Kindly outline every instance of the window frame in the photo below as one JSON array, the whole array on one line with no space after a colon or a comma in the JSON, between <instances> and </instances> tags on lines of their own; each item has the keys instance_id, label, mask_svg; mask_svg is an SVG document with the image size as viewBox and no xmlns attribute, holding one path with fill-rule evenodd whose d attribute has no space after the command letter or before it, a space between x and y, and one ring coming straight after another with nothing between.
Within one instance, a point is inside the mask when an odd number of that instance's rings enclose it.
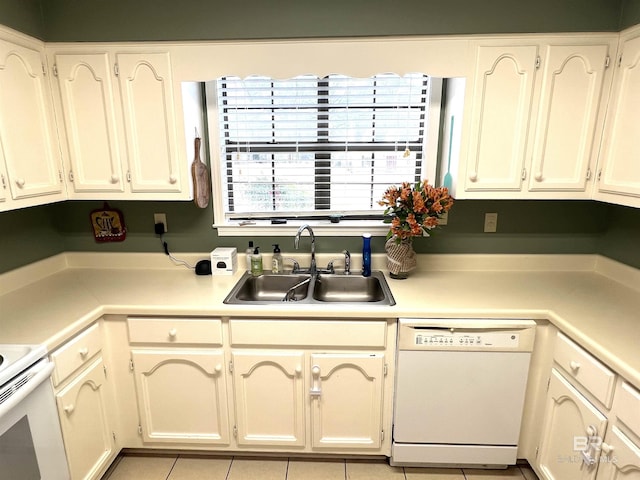
<instances>
[{"instance_id":1,"label":"window frame","mask_svg":"<svg viewBox=\"0 0 640 480\"><path fill-rule=\"evenodd\" d=\"M364 230L376 236L385 236L390 228L380 220L371 219L359 220L343 219L338 223L331 223L328 218L288 218L286 224L272 224L270 218L256 218L249 221L228 219L224 209L225 202L222 185L222 162L227 162L220 154L219 130L216 80L205 83L207 118L208 147L212 180L213 222L212 227L218 230L218 236L275 236L295 234L300 225L307 224L313 226L316 236L360 236ZM441 125L442 79L437 77L430 77L430 86L428 104L425 113L425 122L436 128L428 128L424 140L427 146L424 150L423 163L423 177L435 182L437 170L439 141ZM277 218L277 213L269 216Z\"/></svg>"}]
</instances>

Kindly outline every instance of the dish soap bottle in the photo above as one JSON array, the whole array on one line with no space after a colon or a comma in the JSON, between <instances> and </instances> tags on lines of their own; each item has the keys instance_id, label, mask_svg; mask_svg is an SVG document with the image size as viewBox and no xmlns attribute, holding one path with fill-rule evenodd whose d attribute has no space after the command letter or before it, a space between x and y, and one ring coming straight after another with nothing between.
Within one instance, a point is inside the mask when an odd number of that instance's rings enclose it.
<instances>
[{"instance_id":1,"label":"dish soap bottle","mask_svg":"<svg viewBox=\"0 0 640 480\"><path fill-rule=\"evenodd\" d=\"M365 233L362 235L363 239L363 248L362 252L363 256L363 264L362 275L366 277L371 276L371 233Z\"/></svg>"},{"instance_id":2,"label":"dish soap bottle","mask_svg":"<svg viewBox=\"0 0 640 480\"><path fill-rule=\"evenodd\" d=\"M246 263L246 270L247 272L251 272L251 258L253 254L254 249L254 245L253 241L249 241L248 247L245 251Z\"/></svg>"},{"instance_id":3,"label":"dish soap bottle","mask_svg":"<svg viewBox=\"0 0 640 480\"><path fill-rule=\"evenodd\" d=\"M272 266L271 270L273 274L278 274L283 273L284 269L283 268L283 259L280 248L279 249L279 244L273 244L274 250L273 249Z\"/></svg>"},{"instance_id":4,"label":"dish soap bottle","mask_svg":"<svg viewBox=\"0 0 640 480\"><path fill-rule=\"evenodd\" d=\"M263 274L263 266L262 255L259 251L260 247L256 246L251 257L251 274L256 277Z\"/></svg>"}]
</instances>

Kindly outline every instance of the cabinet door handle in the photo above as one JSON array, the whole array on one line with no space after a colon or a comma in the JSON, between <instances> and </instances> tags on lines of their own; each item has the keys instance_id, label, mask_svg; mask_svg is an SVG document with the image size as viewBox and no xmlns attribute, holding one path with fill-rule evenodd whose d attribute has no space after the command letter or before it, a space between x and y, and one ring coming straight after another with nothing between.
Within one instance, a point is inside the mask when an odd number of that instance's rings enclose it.
<instances>
[{"instance_id":1,"label":"cabinet door handle","mask_svg":"<svg viewBox=\"0 0 640 480\"><path fill-rule=\"evenodd\" d=\"M169 178L169 181L171 184L175 184L177 181L177 177L175 175L171 175Z\"/></svg>"},{"instance_id":2,"label":"cabinet door handle","mask_svg":"<svg viewBox=\"0 0 640 480\"><path fill-rule=\"evenodd\" d=\"M173 328L169 330L168 334L171 339L175 339L177 335L177 330L174 328Z\"/></svg>"},{"instance_id":3,"label":"cabinet door handle","mask_svg":"<svg viewBox=\"0 0 640 480\"><path fill-rule=\"evenodd\" d=\"M217 364L214 368L214 369L216 373L220 373L222 370L222 366L221 364Z\"/></svg>"},{"instance_id":4,"label":"cabinet door handle","mask_svg":"<svg viewBox=\"0 0 640 480\"><path fill-rule=\"evenodd\" d=\"M89 352L88 348L86 347L82 348L81 348L78 353L82 358L86 358Z\"/></svg>"},{"instance_id":5,"label":"cabinet door handle","mask_svg":"<svg viewBox=\"0 0 640 480\"><path fill-rule=\"evenodd\" d=\"M577 371L581 368L581 364L580 363L575 361L571 361L570 363L570 367L573 372L577 373Z\"/></svg>"},{"instance_id":6,"label":"cabinet door handle","mask_svg":"<svg viewBox=\"0 0 640 480\"><path fill-rule=\"evenodd\" d=\"M110 178L110 182L113 184L115 184L119 182L119 176L114 174Z\"/></svg>"},{"instance_id":7,"label":"cabinet door handle","mask_svg":"<svg viewBox=\"0 0 640 480\"><path fill-rule=\"evenodd\" d=\"M478 177L477 173L474 173L470 175L469 178L470 181L475 182L477 181Z\"/></svg>"},{"instance_id":8,"label":"cabinet door handle","mask_svg":"<svg viewBox=\"0 0 640 480\"><path fill-rule=\"evenodd\" d=\"M21 178L20 178L16 180L16 184L21 190L24 187L26 183L25 179Z\"/></svg>"},{"instance_id":9,"label":"cabinet door handle","mask_svg":"<svg viewBox=\"0 0 640 480\"><path fill-rule=\"evenodd\" d=\"M74 411L75 407L74 403L69 405L65 406L63 409L67 415L69 415Z\"/></svg>"},{"instance_id":10,"label":"cabinet door handle","mask_svg":"<svg viewBox=\"0 0 640 480\"><path fill-rule=\"evenodd\" d=\"M603 442L601 445L601 450L605 455L609 455L614 449L614 447L608 444Z\"/></svg>"},{"instance_id":11,"label":"cabinet door handle","mask_svg":"<svg viewBox=\"0 0 640 480\"><path fill-rule=\"evenodd\" d=\"M310 390L310 397L320 397L322 392L320 386L320 376L321 370L318 365L314 365L311 370L312 376L313 377L312 382L312 386Z\"/></svg>"},{"instance_id":12,"label":"cabinet door handle","mask_svg":"<svg viewBox=\"0 0 640 480\"><path fill-rule=\"evenodd\" d=\"M541 172L539 173L537 173L534 178L538 182L542 182L544 177L543 176Z\"/></svg>"},{"instance_id":13,"label":"cabinet door handle","mask_svg":"<svg viewBox=\"0 0 640 480\"><path fill-rule=\"evenodd\" d=\"M298 377L299 375L302 371L302 367L301 365L297 365L295 368L295 372Z\"/></svg>"}]
</instances>

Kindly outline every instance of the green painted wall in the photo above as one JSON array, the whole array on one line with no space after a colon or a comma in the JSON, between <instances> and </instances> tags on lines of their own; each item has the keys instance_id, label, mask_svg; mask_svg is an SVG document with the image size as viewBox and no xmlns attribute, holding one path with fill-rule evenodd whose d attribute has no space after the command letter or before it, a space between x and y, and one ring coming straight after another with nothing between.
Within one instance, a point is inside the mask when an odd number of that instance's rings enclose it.
<instances>
[{"instance_id":1,"label":"green painted wall","mask_svg":"<svg viewBox=\"0 0 640 480\"><path fill-rule=\"evenodd\" d=\"M417 240L414 246L418 252L429 253L594 253L598 251L599 241L607 226L597 219L607 218L607 205L589 201L458 201L451 213L449 223L430 238ZM110 202L111 206L122 210L128 230L127 238L123 243L96 244L91 235L88 212L102 206L101 202L81 202L75 201L57 205L53 228L64 240L64 249L71 251L162 251L159 239L153 232L153 213L166 213L169 232L164 236L172 252L207 252L218 246L234 246L243 251L250 239L268 252L272 243L279 243L284 253L293 251L293 237L217 237L217 231L211 228L212 209L198 209L190 202ZM346 248L355 252L361 251L360 237L318 237L317 252L336 252ZM486 234L482 232L485 212L499 213L498 234ZM384 238L373 238L373 252L383 252Z\"/></svg>"},{"instance_id":2,"label":"green painted wall","mask_svg":"<svg viewBox=\"0 0 640 480\"><path fill-rule=\"evenodd\" d=\"M64 238L54 226L56 210L61 205L49 205L45 206L29 208L0 213L0 273L46 258L64 251Z\"/></svg>"},{"instance_id":3,"label":"green painted wall","mask_svg":"<svg viewBox=\"0 0 640 480\"><path fill-rule=\"evenodd\" d=\"M640 209L621 206L612 205L608 207L608 224L606 229L599 242L598 252L606 256L640 269Z\"/></svg>"},{"instance_id":4,"label":"green painted wall","mask_svg":"<svg viewBox=\"0 0 640 480\"><path fill-rule=\"evenodd\" d=\"M321 2L302 0L282 0L267 2L256 0L217 1L185 0L178 2L166 0L108 1L42 0L43 19L38 0L0 0L0 23L50 41L208 39L375 35L585 31L616 31L620 27L640 23L640 0L541 0L534 2L451 0L446 2L429 0L327 0ZM450 253L600 253L640 268L640 210L588 201L459 201L452 212L449 225L430 238L417 241L416 250L420 252ZM249 239L244 237L219 237L211 227L212 211L197 209L189 202L111 202L124 212L128 230L126 242L114 244L97 244L92 237L88 218L90 210L101 207L102 203L76 201L0 213L0 273L64 251L103 251L144 252L161 251L160 241L153 233L153 212L166 212L170 232L165 236L173 252L206 252L218 246L235 246L243 250ZM361 247L360 238L322 238L318 240L318 252L337 251L346 248L357 253ZM484 212L499 212L498 234L482 234ZM261 238L253 239L262 246L280 243L285 253L293 249L291 238ZM373 244L374 252L383 252L383 238L375 238Z\"/></svg>"},{"instance_id":5,"label":"green painted wall","mask_svg":"<svg viewBox=\"0 0 640 480\"><path fill-rule=\"evenodd\" d=\"M44 39L44 26L40 0L0 0L0 24L7 26L40 39Z\"/></svg>"},{"instance_id":6,"label":"green painted wall","mask_svg":"<svg viewBox=\"0 0 640 480\"><path fill-rule=\"evenodd\" d=\"M96 0L90 1L68 0L42 0L43 11L46 22L46 39L50 41L188 40L324 37L339 36L369 36L533 32L618 31L622 0L543 0L529 1L497 0L326 0L319 1L303 0L180 0Z\"/></svg>"},{"instance_id":7,"label":"green painted wall","mask_svg":"<svg viewBox=\"0 0 640 480\"><path fill-rule=\"evenodd\" d=\"M621 19L620 25L621 29L625 29L634 25L640 24L640 0L623 0L622 4Z\"/></svg>"}]
</instances>

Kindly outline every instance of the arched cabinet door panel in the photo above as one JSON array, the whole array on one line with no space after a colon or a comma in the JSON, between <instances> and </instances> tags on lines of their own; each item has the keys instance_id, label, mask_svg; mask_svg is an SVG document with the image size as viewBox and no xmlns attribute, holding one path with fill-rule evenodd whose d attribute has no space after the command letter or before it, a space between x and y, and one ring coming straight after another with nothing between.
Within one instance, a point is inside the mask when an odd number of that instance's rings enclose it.
<instances>
[{"instance_id":1,"label":"arched cabinet door panel","mask_svg":"<svg viewBox=\"0 0 640 480\"><path fill-rule=\"evenodd\" d=\"M52 99L45 75L45 62L43 52L0 40L0 163L4 162L6 166L6 178L3 177L1 186L5 200L25 200L18 205L24 206L64 199L64 192L62 177L60 151L53 113Z\"/></svg>"},{"instance_id":2,"label":"arched cabinet door panel","mask_svg":"<svg viewBox=\"0 0 640 480\"><path fill-rule=\"evenodd\" d=\"M118 128L113 77L113 73L107 52L88 54L58 54L54 57L69 151L70 169L70 179L74 192L123 192L126 180L123 176L121 152L121 140Z\"/></svg>"},{"instance_id":3,"label":"arched cabinet door panel","mask_svg":"<svg viewBox=\"0 0 640 480\"><path fill-rule=\"evenodd\" d=\"M312 445L314 449L330 448L353 449L379 449L382 441L382 414L384 371L384 354L348 353L312 354L310 363L311 387L310 391L312 427Z\"/></svg>"},{"instance_id":4,"label":"arched cabinet door panel","mask_svg":"<svg viewBox=\"0 0 640 480\"><path fill-rule=\"evenodd\" d=\"M268 350L252 351L236 351L232 352L233 374L237 428L237 443L243 446L280 446L284 445L305 447L305 430L304 353L297 351L274 351Z\"/></svg>"},{"instance_id":5,"label":"arched cabinet door panel","mask_svg":"<svg viewBox=\"0 0 640 480\"><path fill-rule=\"evenodd\" d=\"M143 439L146 443L229 444L229 434L224 355L220 350L188 349L181 350L171 349L132 349L132 356Z\"/></svg>"},{"instance_id":6,"label":"arched cabinet door panel","mask_svg":"<svg viewBox=\"0 0 640 480\"><path fill-rule=\"evenodd\" d=\"M170 60L169 53L147 53L143 54L117 53L116 57L123 115L125 124L127 153L129 161L131 188L132 192L180 192L182 186L181 171L178 164L180 156L178 149L176 118Z\"/></svg>"},{"instance_id":7,"label":"arched cabinet door panel","mask_svg":"<svg viewBox=\"0 0 640 480\"><path fill-rule=\"evenodd\" d=\"M522 174L525 158L530 115L532 107L538 51L538 46L534 45L516 46L478 46L474 81L470 128L470 135L465 184L465 191L520 191L522 182Z\"/></svg>"}]
</instances>

